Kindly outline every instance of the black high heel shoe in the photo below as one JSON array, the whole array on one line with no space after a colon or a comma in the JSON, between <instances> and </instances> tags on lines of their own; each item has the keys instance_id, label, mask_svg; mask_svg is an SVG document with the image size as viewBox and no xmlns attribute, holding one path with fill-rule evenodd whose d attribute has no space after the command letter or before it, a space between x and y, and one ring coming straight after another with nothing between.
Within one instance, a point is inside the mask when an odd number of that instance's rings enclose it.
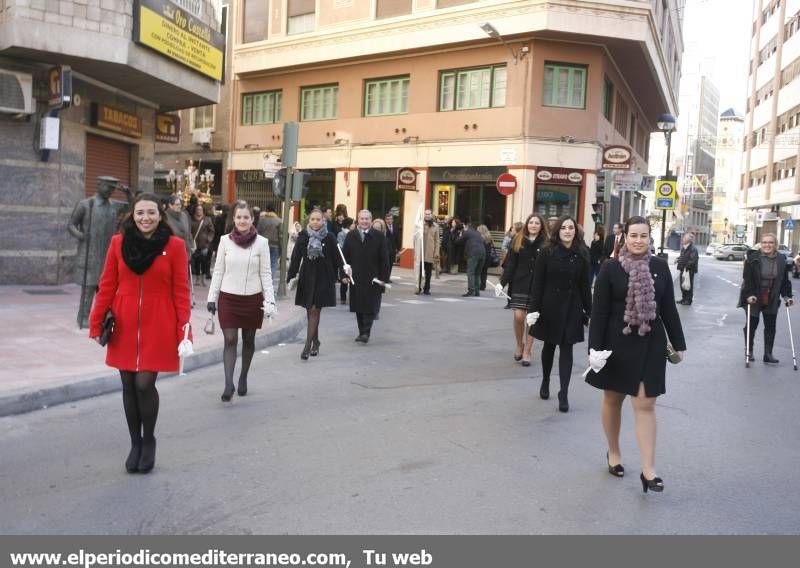
<instances>
[{"instance_id":1,"label":"black high heel shoe","mask_svg":"<svg viewBox=\"0 0 800 568\"><path fill-rule=\"evenodd\" d=\"M235 389L232 384L229 392L226 385L226 387L221 396L221 400L224 402L229 402L232 398L233 395L235 391Z\"/></svg>"},{"instance_id":2,"label":"black high heel shoe","mask_svg":"<svg viewBox=\"0 0 800 568\"><path fill-rule=\"evenodd\" d=\"M154 437L151 441L143 440L141 454L138 464L138 471L141 473L149 473L153 468L155 463L156 445L156 440Z\"/></svg>"},{"instance_id":3,"label":"black high heel shoe","mask_svg":"<svg viewBox=\"0 0 800 568\"><path fill-rule=\"evenodd\" d=\"M549 380L544 380L543 378L540 388L539 394L541 399L545 400L549 399L550 394L549 389Z\"/></svg>"},{"instance_id":4,"label":"black high heel shoe","mask_svg":"<svg viewBox=\"0 0 800 568\"><path fill-rule=\"evenodd\" d=\"M642 484L643 492L647 494L648 490L655 492L662 492L664 488L663 480L659 477L655 477L649 480L645 478L643 472L640 475L640 479Z\"/></svg>"},{"instance_id":5,"label":"black high heel shoe","mask_svg":"<svg viewBox=\"0 0 800 568\"><path fill-rule=\"evenodd\" d=\"M609 456L608 451L606 455L607 459L608 470L610 474L616 477L624 477L624 468L621 464L617 464L612 466L609 461Z\"/></svg>"},{"instance_id":6,"label":"black high heel shoe","mask_svg":"<svg viewBox=\"0 0 800 568\"><path fill-rule=\"evenodd\" d=\"M311 344L311 343L307 341L301 353L300 358L303 360L308 360L310 354Z\"/></svg>"},{"instance_id":7,"label":"black high heel shoe","mask_svg":"<svg viewBox=\"0 0 800 568\"><path fill-rule=\"evenodd\" d=\"M522 353L517 354L515 351L514 357L513 355L515 361L517 362L521 361L523 354L522 356Z\"/></svg>"},{"instance_id":8,"label":"black high heel shoe","mask_svg":"<svg viewBox=\"0 0 800 568\"><path fill-rule=\"evenodd\" d=\"M316 356L319 354L319 350L320 342L317 338L312 341L312 345L309 353L311 357L312 356Z\"/></svg>"},{"instance_id":9,"label":"black high heel shoe","mask_svg":"<svg viewBox=\"0 0 800 568\"><path fill-rule=\"evenodd\" d=\"M125 466L127 473L134 473L138 471L138 466L141 454L142 446L142 441L140 441L133 443L127 459L126 458Z\"/></svg>"},{"instance_id":10,"label":"black high heel shoe","mask_svg":"<svg viewBox=\"0 0 800 568\"><path fill-rule=\"evenodd\" d=\"M237 391L238 396L246 396L248 389L247 382L246 378L245 380L240 379L238 382L237 389L236 393Z\"/></svg>"},{"instance_id":11,"label":"black high heel shoe","mask_svg":"<svg viewBox=\"0 0 800 568\"><path fill-rule=\"evenodd\" d=\"M560 412L565 413L569 411L569 404L568 400L567 393L559 390L558 397L558 402L559 400L558 409Z\"/></svg>"}]
</instances>

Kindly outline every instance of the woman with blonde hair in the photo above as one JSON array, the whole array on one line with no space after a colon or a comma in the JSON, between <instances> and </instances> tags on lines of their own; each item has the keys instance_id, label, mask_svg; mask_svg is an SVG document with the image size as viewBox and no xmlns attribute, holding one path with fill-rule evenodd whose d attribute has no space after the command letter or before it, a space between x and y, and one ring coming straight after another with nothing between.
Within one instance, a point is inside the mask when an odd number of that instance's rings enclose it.
<instances>
[{"instance_id":1,"label":"woman with blonde hair","mask_svg":"<svg viewBox=\"0 0 800 568\"><path fill-rule=\"evenodd\" d=\"M521 361L522 366L529 366L533 345L534 337L528 333L523 346L523 337L525 333L525 319L530 309L531 302L534 268L540 249L548 237L546 225L542 216L537 213L531 213L528 217L511 242L504 269L500 282L501 286L508 286L511 307L514 311L513 325L517 343L517 349L514 355L514 361Z\"/></svg>"}]
</instances>

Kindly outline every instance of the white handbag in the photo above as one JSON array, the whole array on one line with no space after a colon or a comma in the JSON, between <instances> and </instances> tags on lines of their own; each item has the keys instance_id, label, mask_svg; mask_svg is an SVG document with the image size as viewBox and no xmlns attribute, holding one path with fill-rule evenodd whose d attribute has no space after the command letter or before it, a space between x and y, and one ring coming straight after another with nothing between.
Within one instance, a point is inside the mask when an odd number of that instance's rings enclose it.
<instances>
[{"instance_id":1,"label":"white handbag","mask_svg":"<svg viewBox=\"0 0 800 568\"><path fill-rule=\"evenodd\" d=\"M691 288L691 282L690 275L688 270L684 270L682 273L681 282L681 289L688 292Z\"/></svg>"}]
</instances>

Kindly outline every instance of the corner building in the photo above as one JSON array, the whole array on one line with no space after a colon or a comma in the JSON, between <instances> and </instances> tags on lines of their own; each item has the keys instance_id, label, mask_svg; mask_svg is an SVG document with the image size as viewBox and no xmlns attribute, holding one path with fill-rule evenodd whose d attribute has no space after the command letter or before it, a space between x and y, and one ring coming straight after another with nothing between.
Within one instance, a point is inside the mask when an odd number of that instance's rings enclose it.
<instances>
[{"instance_id":1,"label":"corner building","mask_svg":"<svg viewBox=\"0 0 800 568\"><path fill-rule=\"evenodd\" d=\"M410 249L414 217L421 202L441 218L452 215L486 224L499 233L534 210L550 216L572 213L592 235L597 171L601 168L604 146L621 145L631 149L633 171L646 172L649 135L662 112L676 113L682 41L676 0L539 1L482 0L245 0L236 5L233 56L233 148L230 161L239 195L240 181L258 178L265 155L280 152L283 121L300 122L299 169L311 171L310 193L294 215L303 218L312 203L333 207L344 202L351 215L363 207L380 216L391 210L399 212L404 247ZM395 191L395 174L401 166L418 170L417 191ZM495 187L497 176L508 171L519 180L515 193L504 197ZM260 200L271 200L270 181L264 180ZM253 200L253 183L241 185ZM410 250L402 256L401 264L410 264Z\"/></svg>"}]
</instances>

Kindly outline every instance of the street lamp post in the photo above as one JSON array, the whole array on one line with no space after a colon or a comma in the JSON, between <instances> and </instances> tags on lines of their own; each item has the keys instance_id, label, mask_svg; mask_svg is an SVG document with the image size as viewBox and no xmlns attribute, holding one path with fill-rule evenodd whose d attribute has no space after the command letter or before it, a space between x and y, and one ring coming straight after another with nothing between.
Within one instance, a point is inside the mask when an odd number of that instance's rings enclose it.
<instances>
[{"instance_id":1,"label":"street lamp post","mask_svg":"<svg viewBox=\"0 0 800 568\"><path fill-rule=\"evenodd\" d=\"M671 178L671 173L669 165L671 145L671 134L675 127L675 118L669 113L662 114L657 123L658 129L664 132L667 147L666 160L666 167L665 178ZM667 214L667 210L665 208L662 212L661 243L659 256L663 258L667 256L664 252L665 234Z\"/></svg>"}]
</instances>

